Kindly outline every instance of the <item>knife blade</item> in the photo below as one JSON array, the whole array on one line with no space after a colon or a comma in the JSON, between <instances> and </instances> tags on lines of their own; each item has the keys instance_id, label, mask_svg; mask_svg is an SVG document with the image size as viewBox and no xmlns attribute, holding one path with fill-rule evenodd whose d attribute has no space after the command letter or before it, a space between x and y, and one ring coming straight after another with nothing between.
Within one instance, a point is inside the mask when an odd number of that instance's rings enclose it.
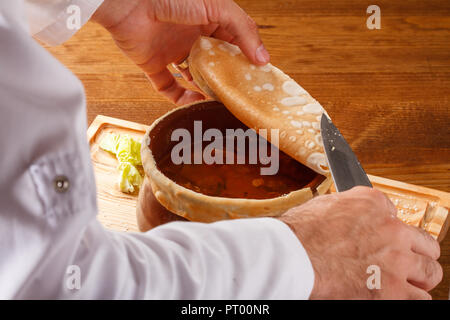
<instances>
[{"instance_id":1,"label":"knife blade","mask_svg":"<svg viewBox=\"0 0 450 320\"><path fill-rule=\"evenodd\" d=\"M321 118L321 132L323 143L329 166L337 191L342 192L350 189L356 186L364 186L373 187L360 163L353 151L340 132L328 116L324 113Z\"/></svg>"}]
</instances>

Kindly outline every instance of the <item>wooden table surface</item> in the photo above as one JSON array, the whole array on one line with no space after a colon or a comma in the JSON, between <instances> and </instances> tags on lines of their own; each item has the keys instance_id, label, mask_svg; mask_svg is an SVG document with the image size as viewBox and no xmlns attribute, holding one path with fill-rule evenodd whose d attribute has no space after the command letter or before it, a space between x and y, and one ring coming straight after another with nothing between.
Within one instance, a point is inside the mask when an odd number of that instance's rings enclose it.
<instances>
[{"instance_id":1,"label":"wooden table surface","mask_svg":"<svg viewBox=\"0 0 450 320\"><path fill-rule=\"evenodd\" d=\"M407 0L403 1L381 0L375 2L381 9L381 30L369 30L366 26L366 9L373 1L329 0L246 0L237 2L259 23L262 38L271 55L271 62L293 77L325 107L353 148L368 173L450 192L450 0ZM141 71L117 50L107 32L97 25L89 23L63 46L48 49L81 79L86 89L88 124L99 114L149 124L175 106L154 92ZM445 274L442 283L431 292L435 299L448 299L450 278L450 235L441 245L441 262Z\"/></svg>"}]
</instances>

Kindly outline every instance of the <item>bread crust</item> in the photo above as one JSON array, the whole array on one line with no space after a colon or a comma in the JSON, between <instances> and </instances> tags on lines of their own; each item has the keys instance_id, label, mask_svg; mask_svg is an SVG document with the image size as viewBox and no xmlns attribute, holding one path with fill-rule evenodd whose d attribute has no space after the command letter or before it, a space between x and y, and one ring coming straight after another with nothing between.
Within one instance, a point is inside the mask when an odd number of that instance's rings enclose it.
<instances>
[{"instance_id":1,"label":"bread crust","mask_svg":"<svg viewBox=\"0 0 450 320\"><path fill-rule=\"evenodd\" d=\"M320 174L324 175L329 174L320 131L320 117L325 111L319 103L305 90L287 75L277 68L269 64L261 67L253 65L240 51L238 47L216 39L204 37L200 37L193 46L189 58L189 67L195 83L207 94L222 102L233 115L249 127L256 130L263 129L279 129L279 144L269 136L268 140L277 146L288 155Z\"/></svg>"}]
</instances>

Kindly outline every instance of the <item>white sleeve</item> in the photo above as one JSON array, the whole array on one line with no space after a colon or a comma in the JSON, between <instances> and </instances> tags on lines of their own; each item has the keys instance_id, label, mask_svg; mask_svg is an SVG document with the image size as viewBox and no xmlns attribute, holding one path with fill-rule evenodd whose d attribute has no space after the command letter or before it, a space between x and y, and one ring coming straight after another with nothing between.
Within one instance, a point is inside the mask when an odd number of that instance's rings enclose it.
<instances>
[{"instance_id":1,"label":"white sleeve","mask_svg":"<svg viewBox=\"0 0 450 320\"><path fill-rule=\"evenodd\" d=\"M62 43L67 40L82 27L86 23L104 0L25 0L25 11L29 26L30 33L38 39L50 45L57 45Z\"/></svg>"},{"instance_id":2,"label":"white sleeve","mask_svg":"<svg viewBox=\"0 0 450 320\"><path fill-rule=\"evenodd\" d=\"M162 226L145 233L119 233L106 230L98 223L95 182L86 135L86 113L83 87L77 78L30 37L26 30L17 27L18 18L11 15L18 2L0 1L0 71L0 149L3 153L0 160L0 299L25 298L139 299L158 298L301 299L308 299L314 283L314 272L305 250L287 225L271 218L227 221L210 224L179 222Z\"/></svg>"},{"instance_id":3,"label":"white sleeve","mask_svg":"<svg viewBox=\"0 0 450 320\"><path fill-rule=\"evenodd\" d=\"M212 224L207 224L184 222L174 222L154 229L146 233L123 233L107 231L96 220L92 220L85 230L74 237L65 237L52 239L60 244L60 250L53 249L53 259L42 260L39 268L21 289L15 298L38 299L56 298L71 299L285 299L308 299L314 282L314 274L307 255L297 238L285 224L275 219L267 218L219 222ZM79 287L72 279L74 275L67 266L75 266L79 271Z\"/></svg>"}]
</instances>

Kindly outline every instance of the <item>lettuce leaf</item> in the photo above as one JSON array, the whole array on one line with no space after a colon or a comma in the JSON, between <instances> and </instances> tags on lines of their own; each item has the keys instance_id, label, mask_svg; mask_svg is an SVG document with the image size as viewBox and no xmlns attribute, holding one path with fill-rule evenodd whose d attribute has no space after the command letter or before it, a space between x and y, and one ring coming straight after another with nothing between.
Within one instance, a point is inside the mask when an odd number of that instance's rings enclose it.
<instances>
[{"instance_id":1,"label":"lettuce leaf","mask_svg":"<svg viewBox=\"0 0 450 320\"><path fill-rule=\"evenodd\" d=\"M115 155L117 152L117 148L119 139L119 135L117 134L111 133L103 137L103 138L100 143L100 148Z\"/></svg>"},{"instance_id":2,"label":"lettuce leaf","mask_svg":"<svg viewBox=\"0 0 450 320\"><path fill-rule=\"evenodd\" d=\"M119 162L126 162L130 163L134 165L142 165L140 153L141 143L133 139L128 135L121 135L118 140L117 147L116 155Z\"/></svg>"},{"instance_id":3,"label":"lettuce leaf","mask_svg":"<svg viewBox=\"0 0 450 320\"><path fill-rule=\"evenodd\" d=\"M119 173L119 179L118 184L121 191L125 193L133 193L136 187L138 188L142 183L142 177L135 166L142 165L140 153L141 143L133 139L127 134L119 135L121 134L110 133L101 140L100 144L100 148L115 155L119 163L118 167Z\"/></svg>"},{"instance_id":4,"label":"lettuce leaf","mask_svg":"<svg viewBox=\"0 0 450 320\"><path fill-rule=\"evenodd\" d=\"M125 193L132 193L135 191L135 187L139 187L142 183L142 177L137 169L134 165L130 163L125 162L119 164L119 172L120 172L118 184L121 191Z\"/></svg>"}]
</instances>

